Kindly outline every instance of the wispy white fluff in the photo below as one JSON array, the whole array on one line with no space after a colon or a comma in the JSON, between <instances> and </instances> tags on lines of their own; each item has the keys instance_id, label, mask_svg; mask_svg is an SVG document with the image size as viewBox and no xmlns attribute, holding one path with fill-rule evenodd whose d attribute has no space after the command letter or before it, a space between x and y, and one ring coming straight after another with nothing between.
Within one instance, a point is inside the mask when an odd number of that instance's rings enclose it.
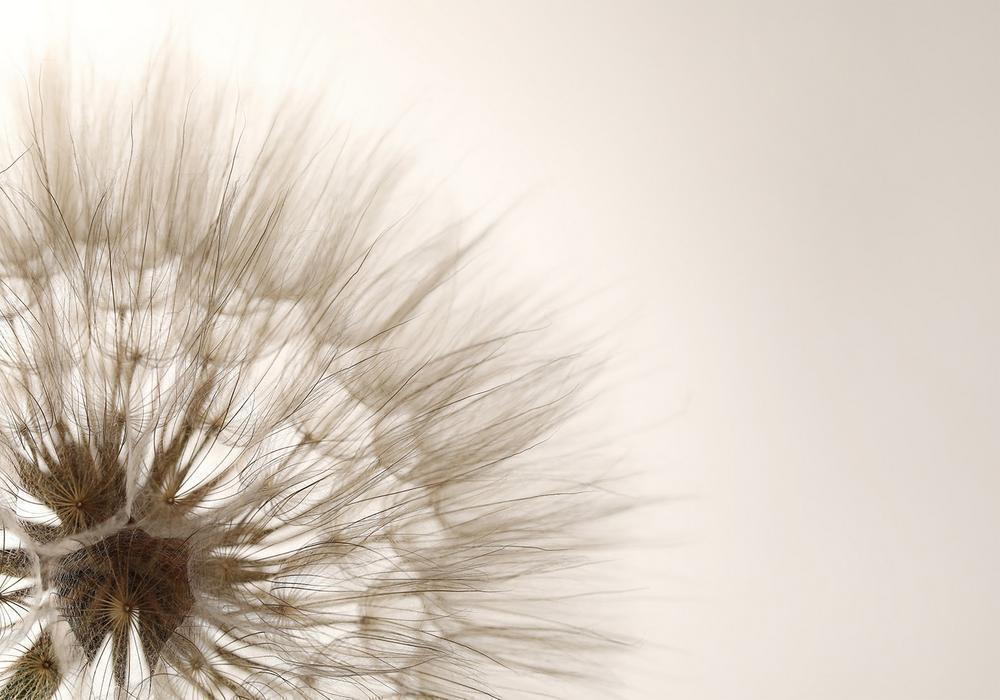
<instances>
[{"instance_id":1,"label":"wispy white fluff","mask_svg":"<svg viewBox=\"0 0 1000 700\"><path fill-rule=\"evenodd\" d=\"M69 65L50 60L26 89L23 117L0 183L0 438L5 546L0 562L4 691L9 697L492 697L530 688L534 676L556 677L564 689L607 673L600 660L609 642L582 619L561 617L567 600L588 587L584 541L579 530L613 511L587 458L548 446L555 428L573 413L594 366L574 355L554 352L541 315L519 299L485 305L466 303L458 276L485 233L424 217L420 205L400 207L397 185L403 171L384 144L355 142L321 110L290 101L269 112L228 91L181 80L173 57L155 60L142 91L125 95L77 78Z\"/></svg>"}]
</instances>

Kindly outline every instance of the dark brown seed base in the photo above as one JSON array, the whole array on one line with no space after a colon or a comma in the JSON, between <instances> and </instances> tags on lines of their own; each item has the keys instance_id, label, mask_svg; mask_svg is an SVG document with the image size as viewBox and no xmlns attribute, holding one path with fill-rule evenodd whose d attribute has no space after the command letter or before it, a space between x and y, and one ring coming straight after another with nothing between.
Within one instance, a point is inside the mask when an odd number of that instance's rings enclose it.
<instances>
[{"instance_id":1,"label":"dark brown seed base","mask_svg":"<svg viewBox=\"0 0 1000 700\"><path fill-rule=\"evenodd\" d=\"M184 540L152 537L140 528L125 529L94 544L67 555L59 561L55 578L55 586L63 607L63 612L89 661L93 661L107 635L112 634L112 653L114 674L119 684L124 680L130 634L137 634L150 669L155 667L164 645L190 611L193 601L188 576L189 553Z\"/></svg>"}]
</instances>

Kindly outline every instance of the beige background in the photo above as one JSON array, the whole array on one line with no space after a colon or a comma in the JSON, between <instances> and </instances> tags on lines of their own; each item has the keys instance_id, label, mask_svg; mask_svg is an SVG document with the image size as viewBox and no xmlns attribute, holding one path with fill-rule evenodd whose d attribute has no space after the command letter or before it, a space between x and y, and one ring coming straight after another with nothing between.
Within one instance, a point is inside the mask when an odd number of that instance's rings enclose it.
<instances>
[{"instance_id":1,"label":"beige background","mask_svg":"<svg viewBox=\"0 0 1000 700\"><path fill-rule=\"evenodd\" d=\"M651 643L623 666L623 698L763 698L984 699L1000 697L1000 553L1000 431L996 427L1000 389L1000 237L997 230L1000 175L1000 4L983 2L715 2L510 2L402 1L367 3L61 3L57 14L117 61L144 46L166 17L220 66L255 45L265 67L247 74L263 86L285 82L283 63L338 67L328 75L347 116L376 125L403 116L400 129L470 207L490 208L527 193L507 233L511 256L551 284L591 299L572 308L587 323L612 330L618 339L617 392L603 407L635 464L649 470L646 488L695 497L643 516L627 534L642 546L621 556L637 588L627 625ZM20 1L4 6L3 52L55 26Z\"/></svg>"}]
</instances>

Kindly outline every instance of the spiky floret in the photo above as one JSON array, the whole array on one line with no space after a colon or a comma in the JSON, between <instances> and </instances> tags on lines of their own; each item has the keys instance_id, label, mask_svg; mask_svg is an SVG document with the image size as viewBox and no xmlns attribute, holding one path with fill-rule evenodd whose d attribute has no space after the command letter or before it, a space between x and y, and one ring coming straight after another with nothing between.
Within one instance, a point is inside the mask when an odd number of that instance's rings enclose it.
<instances>
[{"instance_id":1,"label":"spiky floret","mask_svg":"<svg viewBox=\"0 0 1000 700\"><path fill-rule=\"evenodd\" d=\"M427 236L418 214L393 210L395 174L376 149L352 152L345 139L316 140L315 110L276 115L259 134L223 98L172 84L165 62L133 100L112 96L49 67L28 94L23 142L0 180L0 470L2 474L4 697L155 695L159 697L478 697L502 693L528 671L573 676L580 652L603 645L598 637L549 620L557 591L536 582L579 563L574 524L597 516L584 467L537 461L538 446L571 411L583 368L571 358L538 352L538 333L518 327L510 310L463 308L451 286L471 247L453 228Z\"/></svg>"}]
</instances>

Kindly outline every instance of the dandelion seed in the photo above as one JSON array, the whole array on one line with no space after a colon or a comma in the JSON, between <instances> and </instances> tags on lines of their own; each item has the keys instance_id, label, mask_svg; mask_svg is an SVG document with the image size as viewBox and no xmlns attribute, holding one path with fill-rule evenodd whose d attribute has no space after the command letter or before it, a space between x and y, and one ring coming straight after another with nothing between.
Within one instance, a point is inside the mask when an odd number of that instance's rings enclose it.
<instances>
[{"instance_id":1,"label":"dandelion seed","mask_svg":"<svg viewBox=\"0 0 1000 700\"><path fill-rule=\"evenodd\" d=\"M450 286L472 247L452 232L423 238L414 216L393 212L394 176L378 149L350 159L341 137L318 142L310 115L274 118L256 135L251 118L234 118L225 98L173 84L164 65L131 102L76 79L57 63L28 92L23 139L0 178L0 401L2 698L91 697L497 697L533 674L575 679L579 661L606 643L597 634L553 621L545 611L565 591L544 578L579 564L575 524L604 513L587 498L593 484L584 466L536 462L539 446L573 410L583 371L576 360L535 352L539 339L502 310L461 309Z\"/></svg>"}]
</instances>

